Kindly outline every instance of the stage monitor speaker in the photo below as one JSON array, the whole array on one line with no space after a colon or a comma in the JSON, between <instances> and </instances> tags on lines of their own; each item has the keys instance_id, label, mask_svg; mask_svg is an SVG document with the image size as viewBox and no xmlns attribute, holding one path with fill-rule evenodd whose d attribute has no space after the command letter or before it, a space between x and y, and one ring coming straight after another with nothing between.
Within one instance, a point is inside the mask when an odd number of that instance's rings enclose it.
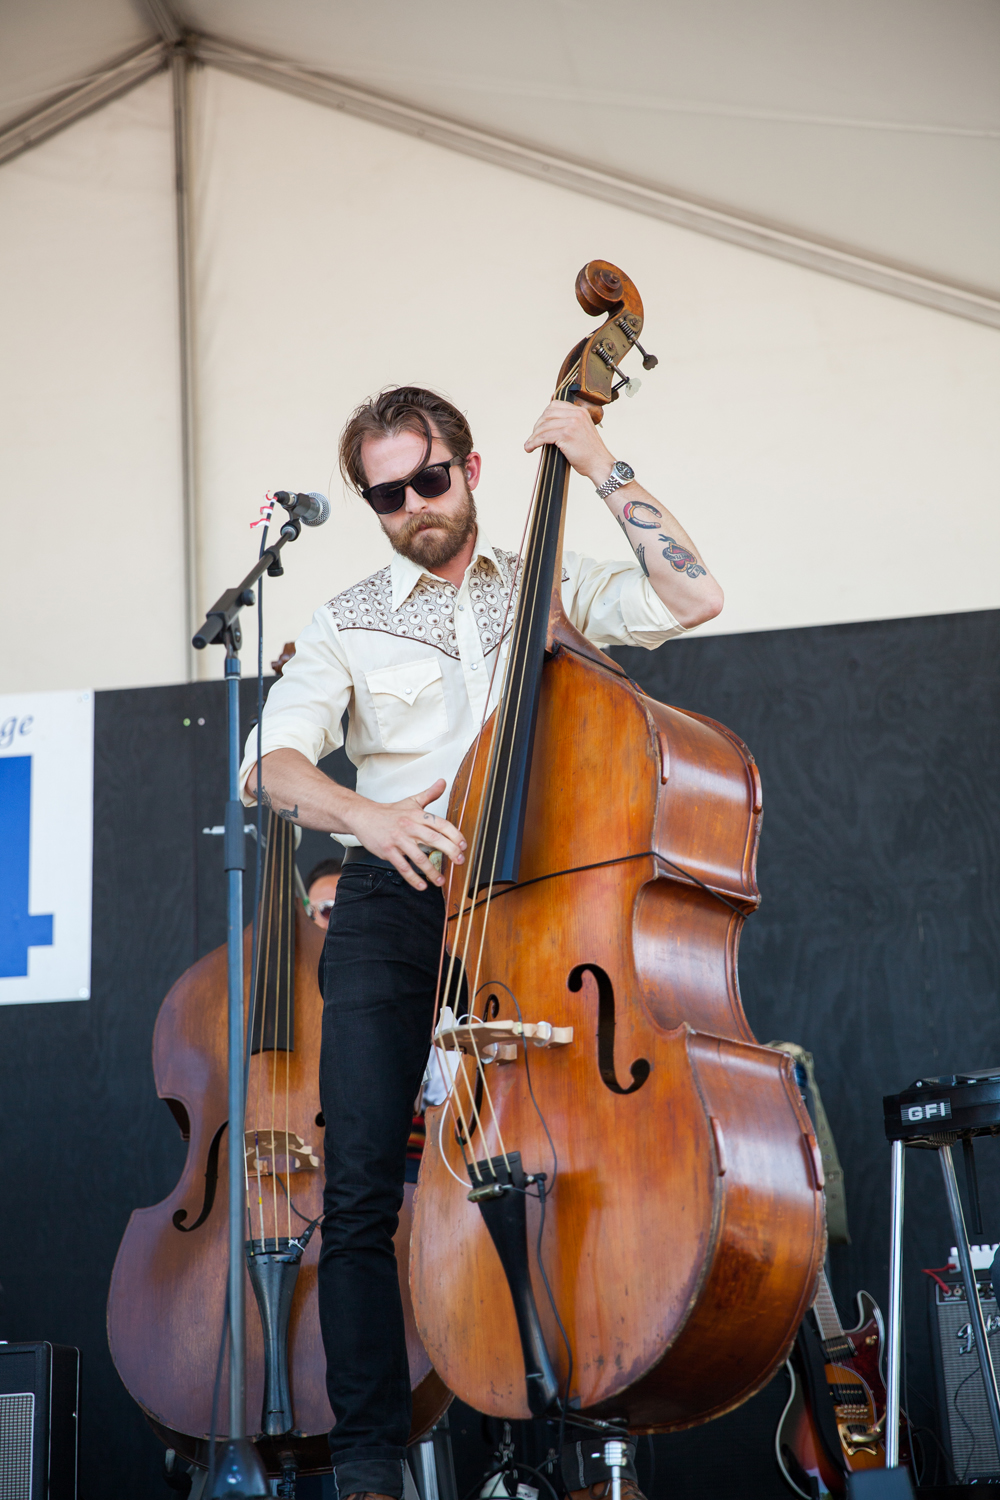
<instances>
[{"instance_id":1,"label":"stage monitor speaker","mask_svg":"<svg viewBox=\"0 0 1000 1500\"><path fill-rule=\"evenodd\" d=\"M958 1484L1000 1478L1000 1458L997 1453L964 1288L958 1273L940 1273L944 1288L937 1281L931 1280L930 1316L941 1434ZM989 1271L976 1274L994 1367L1000 1374L1000 1318Z\"/></svg>"},{"instance_id":2,"label":"stage monitor speaker","mask_svg":"<svg viewBox=\"0 0 1000 1500\"><path fill-rule=\"evenodd\" d=\"M36 1343L0 1343L0 1500L77 1500L78 1446L79 1350L40 1341Z\"/></svg>"}]
</instances>

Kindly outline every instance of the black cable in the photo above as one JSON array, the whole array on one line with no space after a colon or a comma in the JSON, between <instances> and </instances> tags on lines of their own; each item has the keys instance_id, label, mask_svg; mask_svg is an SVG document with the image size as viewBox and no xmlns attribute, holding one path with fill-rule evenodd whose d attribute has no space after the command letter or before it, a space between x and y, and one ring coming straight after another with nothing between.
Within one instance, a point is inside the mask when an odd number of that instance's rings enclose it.
<instances>
[{"instance_id":1,"label":"black cable","mask_svg":"<svg viewBox=\"0 0 1000 1500\"><path fill-rule=\"evenodd\" d=\"M536 1477L548 1490L552 1500L560 1500L558 1493L547 1476L540 1469L528 1465L513 1462L493 1469L476 1482L463 1498L463 1500L471 1500L482 1492L492 1479L508 1474L526 1474Z\"/></svg>"},{"instance_id":2,"label":"black cable","mask_svg":"<svg viewBox=\"0 0 1000 1500\"><path fill-rule=\"evenodd\" d=\"M683 867L654 850L643 850L635 853L543 874L524 881L507 885L502 889L495 890L491 888L475 899L471 909L476 909L488 900L494 902L513 892L523 890L534 884L548 880L607 867L644 858L652 858L670 867L740 917L746 917L749 913L742 910Z\"/></svg>"},{"instance_id":3,"label":"black cable","mask_svg":"<svg viewBox=\"0 0 1000 1500\"><path fill-rule=\"evenodd\" d=\"M967 1479L968 1471L975 1453L977 1442L976 1434L958 1405L958 1397L965 1384L980 1372L977 1365L958 1385L953 1395L952 1402L955 1410L969 1433L972 1443L959 1483L964 1485Z\"/></svg>"},{"instance_id":4,"label":"black cable","mask_svg":"<svg viewBox=\"0 0 1000 1500\"><path fill-rule=\"evenodd\" d=\"M320 1223L323 1217L322 1211L319 1215L312 1219L310 1219L299 1211L295 1205L279 1173L277 1179L278 1184L288 1201L293 1213L307 1224L310 1230Z\"/></svg>"},{"instance_id":5,"label":"black cable","mask_svg":"<svg viewBox=\"0 0 1000 1500\"><path fill-rule=\"evenodd\" d=\"M945 1483L958 1483L958 1476L940 1439L934 1427L928 1426L910 1427L911 1434L915 1431L928 1436L933 1441L944 1464L945 1474ZM921 1401L936 1423L939 1419L940 1414L937 1404L930 1399L918 1386L914 1386L911 1391L915 1398ZM950 1471L951 1479L947 1478Z\"/></svg>"}]
</instances>

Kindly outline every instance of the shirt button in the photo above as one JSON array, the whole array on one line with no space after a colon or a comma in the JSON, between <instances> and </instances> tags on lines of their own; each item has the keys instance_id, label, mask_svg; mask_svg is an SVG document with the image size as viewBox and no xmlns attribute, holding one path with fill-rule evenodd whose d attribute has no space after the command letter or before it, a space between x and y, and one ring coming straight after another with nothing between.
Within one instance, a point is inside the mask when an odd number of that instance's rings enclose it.
<instances>
[{"instance_id":1,"label":"shirt button","mask_svg":"<svg viewBox=\"0 0 1000 1500\"><path fill-rule=\"evenodd\" d=\"M478 670L478 663L472 663L472 669L473 671Z\"/></svg>"},{"instance_id":2,"label":"shirt button","mask_svg":"<svg viewBox=\"0 0 1000 1500\"><path fill-rule=\"evenodd\" d=\"M460 611L464 611L464 605L460 604L457 606Z\"/></svg>"}]
</instances>

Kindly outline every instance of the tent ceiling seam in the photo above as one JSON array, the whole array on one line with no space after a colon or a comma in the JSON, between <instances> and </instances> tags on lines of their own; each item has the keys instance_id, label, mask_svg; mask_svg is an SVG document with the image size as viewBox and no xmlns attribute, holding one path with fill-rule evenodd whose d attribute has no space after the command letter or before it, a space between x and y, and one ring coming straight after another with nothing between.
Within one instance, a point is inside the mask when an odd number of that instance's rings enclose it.
<instances>
[{"instance_id":1,"label":"tent ceiling seam","mask_svg":"<svg viewBox=\"0 0 1000 1500\"><path fill-rule=\"evenodd\" d=\"M123 55L82 84L61 92L42 103L39 107L11 122L0 131L0 164L10 160L62 130L93 111L134 88L165 68L169 58L169 49L158 40Z\"/></svg>"},{"instance_id":2,"label":"tent ceiling seam","mask_svg":"<svg viewBox=\"0 0 1000 1500\"><path fill-rule=\"evenodd\" d=\"M951 283L904 266L878 260L840 246L814 239L628 178L428 112L324 74L211 37L200 35L190 38L194 55L205 64L414 136L479 159L684 228L953 315L1000 329L1000 300L983 291Z\"/></svg>"},{"instance_id":3,"label":"tent ceiling seam","mask_svg":"<svg viewBox=\"0 0 1000 1500\"><path fill-rule=\"evenodd\" d=\"M1000 328L1000 297L759 221L505 137L432 113L295 64L209 36L189 34L180 45L195 60L254 82L260 83L533 178L827 275L988 326ZM61 94L0 131L0 165L138 85L168 65L173 48L160 40L122 57L84 85Z\"/></svg>"}]
</instances>

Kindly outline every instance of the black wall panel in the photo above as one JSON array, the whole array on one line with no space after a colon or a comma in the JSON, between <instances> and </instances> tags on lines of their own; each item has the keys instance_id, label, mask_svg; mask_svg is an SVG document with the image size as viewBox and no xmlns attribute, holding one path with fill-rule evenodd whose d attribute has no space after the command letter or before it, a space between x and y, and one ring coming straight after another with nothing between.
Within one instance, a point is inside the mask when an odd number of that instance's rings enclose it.
<instances>
[{"instance_id":1,"label":"black wall panel","mask_svg":"<svg viewBox=\"0 0 1000 1500\"><path fill-rule=\"evenodd\" d=\"M744 1002L758 1037L793 1039L811 1048L845 1168L853 1245L831 1252L833 1282L845 1315L859 1285L886 1301L888 1150L881 1131L880 1095L928 1073L1000 1062L1000 857L997 669L1000 613L984 613L701 639L617 655L651 695L719 718L744 737L762 768L765 815L760 857L761 910L747 923L740 960ZM96 722L93 997L89 1002L0 1008L0 1086L4 1195L0 1240L0 1338L74 1343L83 1350L81 1492L85 1500L169 1494L159 1474L162 1450L120 1385L106 1350L104 1308L111 1266L131 1208L159 1201L175 1184L185 1152L168 1111L155 1095L150 1059L151 1030L166 989L197 957L224 941L225 922L221 840L201 831L221 822L226 780L221 683L97 694ZM655 1442L655 1495L681 1500L724 1488L755 1496L780 1494L769 1449L784 1390L781 1376L763 1396L712 1427ZM910 1152L906 1242L910 1404L919 1420L931 1390L922 1266L940 1265L951 1241L935 1159ZM1000 1240L1000 1144L981 1146L986 1237ZM324 835L306 834L298 857L303 873L331 847ZM255 715L254 685L244 684L244 724ZM461 1456L471 1485L478 1471L475 1446ZM348 780L343 753L326 769Z\"/></svg>"},{"instance_id":2,"label":"black wall panel","mask_svg":"<svg viewBox=\"0 0 1000 1500\"><path fill-rule=\"evenodd\" d=\"M652 697L715 717L745 738L761 770L764 814L759 859L760 909L745 925L740 956L741 989L748 1018L759 1040L796 1040L815 1055L818 1079L844 1166L852 1245L830 1250L831 1281L846 1322L857 1290L864 1286L887 1308L889 1151L882 1129L881 1097L922 1076L1000 1064L1000 612L976 613L670 642L652 655L637 649L613 653ZM907 1152L905 1271L910 1408L915 1421L926 1421L933 1392L923 1267L941 1266L952 1242L937 1155ZM1000 1241L1000 1142L979 1143L985 1239ZM729 1462L708 1429L664 1443L716 1465ZM725 1421L735 1428L750 1421L753 1405ZM757 1399L762 1409L776 1400L772 1390Z\"/></svg>"}]
</instances>

